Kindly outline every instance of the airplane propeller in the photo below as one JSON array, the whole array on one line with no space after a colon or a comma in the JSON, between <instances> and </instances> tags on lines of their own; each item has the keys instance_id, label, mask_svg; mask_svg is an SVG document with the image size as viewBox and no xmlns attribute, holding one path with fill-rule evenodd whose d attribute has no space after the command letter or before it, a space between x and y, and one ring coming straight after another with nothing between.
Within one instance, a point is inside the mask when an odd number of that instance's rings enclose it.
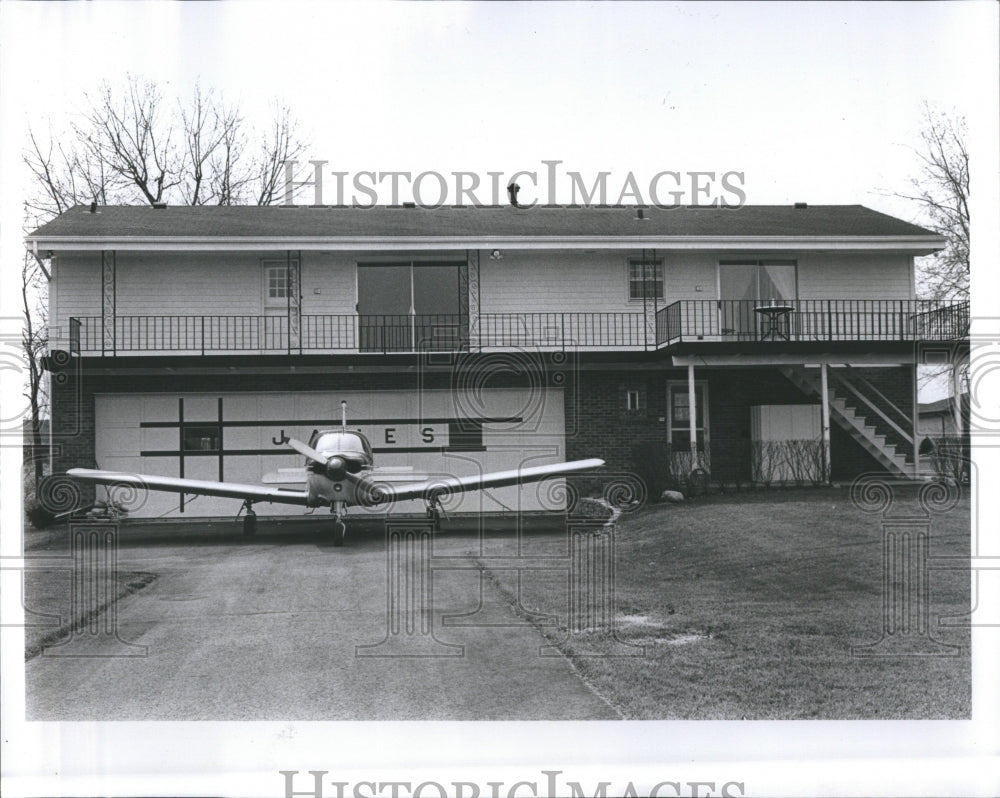
<instances>
[{"instance_id":1,"label":"airplane propeller","mask_svg":"<svg viewBox=\"0 0 1000 798\"><path fill-rule=\"evenodd\" d=\"M336 481L344 479L348 470L348 465L344 458L337 456L326 457L316 450L304 443L295 439L286 439L286 443L301 454L322 467L329 478Z\"/></svg>"}]
</instances>

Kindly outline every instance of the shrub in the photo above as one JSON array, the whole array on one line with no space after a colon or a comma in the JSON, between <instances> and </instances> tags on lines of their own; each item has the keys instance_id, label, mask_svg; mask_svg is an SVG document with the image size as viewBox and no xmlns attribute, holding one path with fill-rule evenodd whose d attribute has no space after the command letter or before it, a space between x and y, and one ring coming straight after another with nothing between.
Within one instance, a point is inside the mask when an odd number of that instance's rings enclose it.
<instances>
[{"instance_id":1,"label":"shrub","mask_svg":"<svg viewBox=\"0 0 1000 798\"><path fill-rule=\"evenodd\" d=\"M823 440L795 439L797 440L757 441L752 442L752 482L765 487L770 487L775 482L818 485L826 481L824 450Z\"/></svg>"},{"instance_id":2,"label":"shrub","mask_svg":"<svg viewBox=\"0 0 1000 798\"><path fill-rule=\"evenodd\" d=\"M930 439L932 448L931 461L936 474L939 478L959 484L965 484L969 478L969 466L970 456L968 439L961 436L940 436Z\"/></svg>"}]
</instances>

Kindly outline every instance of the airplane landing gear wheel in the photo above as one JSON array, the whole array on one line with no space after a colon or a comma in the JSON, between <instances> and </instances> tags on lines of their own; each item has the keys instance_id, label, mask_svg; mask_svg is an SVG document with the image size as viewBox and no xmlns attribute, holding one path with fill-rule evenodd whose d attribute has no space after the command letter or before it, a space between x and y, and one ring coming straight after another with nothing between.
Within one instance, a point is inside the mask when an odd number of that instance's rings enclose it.
<instances>
[{"instance_id":1,"label":"airplane landing gear wheel","mask_svg":"<svg viewBox=\"0 0 1000 798\"><path fill-rule=\"evenodd\" d=\"M337 521L334 526L333 545L336 547L341 547L344 543L346 531L346 525L341 521Z\"/></svg>"},{"instance_id":2,"label":"airplane landing gear wheel","mask_svg":"<svg viewBox=\"0 0 1000 798\"><path fill-rule=\"evenodd\" d=\"M255 536L257 527L257 516L252 510L248 510L243 520L243 533L245 537Z\"/></svg>"}]
</instances>

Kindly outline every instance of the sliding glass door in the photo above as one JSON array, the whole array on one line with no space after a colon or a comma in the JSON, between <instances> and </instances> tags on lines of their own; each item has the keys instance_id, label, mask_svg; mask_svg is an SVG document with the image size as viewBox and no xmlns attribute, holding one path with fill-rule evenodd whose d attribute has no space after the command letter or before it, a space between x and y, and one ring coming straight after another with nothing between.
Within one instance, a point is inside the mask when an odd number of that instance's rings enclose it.
<instances>
[{"instance_id":1,"label":"sliding glass door","mask_svg":"<svg viewBox=\"0 0 1000 798\"><path fill-rule=\"evenodd\" d=\"M466 323L461 293L461 271L465 264L398 262L357 265L358 291L359 346L362 351L403 351L424 350L453 351L464 338L463 329Z\"/></svg>"},{"instance_id":2,"label":"sliding glass door","mask_svg":"<svg viewBox=\"0 0 1000 798\"><path fill-rule=\"evenodd\" d=\"M721 261L719 267L719 290L720 330L722 335L755 339L761 336L761 324L770 325L769 321L754 309L765 305L786 303L797 299L796 261Z\"/></svg>"}]
</instances>

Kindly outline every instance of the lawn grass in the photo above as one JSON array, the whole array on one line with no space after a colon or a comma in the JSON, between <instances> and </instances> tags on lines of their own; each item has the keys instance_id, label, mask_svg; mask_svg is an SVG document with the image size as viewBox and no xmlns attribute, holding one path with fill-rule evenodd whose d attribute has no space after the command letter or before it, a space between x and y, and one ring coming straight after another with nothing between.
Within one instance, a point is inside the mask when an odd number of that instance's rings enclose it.
<instances>
[{"instance_id":1,"label":"lawn grass","mask_svg":"<svg viewBox=\"0 0 1000 798\"><path fill-rule=\"evenodd\" d=\"M604 627L568 637L565 628L539 627L573 662L582 677L630 719L841 719L968 718L972 709L968 628L938 626L938 617L964 615L970 608L969 571L930 570L931 637L958 648L954 656L856 656L851 649L883 638L883 577L881 516L862 512L851 501L848 489L816 488L706 497L681 505L652 505L621 517L616 527L616 617L614 637ZM952 511L931 516L930 556L969 556L970 505L964 497ZM521 606L566 617L566 575L551 574L522 579ZM914 487L897 488L893 516L922 514ZM512 572L497 571L490 576L507 595L517 596ZM622 649L621 642L643 647L644 656L605 656Z\"/></svg>"}]
</instances>

